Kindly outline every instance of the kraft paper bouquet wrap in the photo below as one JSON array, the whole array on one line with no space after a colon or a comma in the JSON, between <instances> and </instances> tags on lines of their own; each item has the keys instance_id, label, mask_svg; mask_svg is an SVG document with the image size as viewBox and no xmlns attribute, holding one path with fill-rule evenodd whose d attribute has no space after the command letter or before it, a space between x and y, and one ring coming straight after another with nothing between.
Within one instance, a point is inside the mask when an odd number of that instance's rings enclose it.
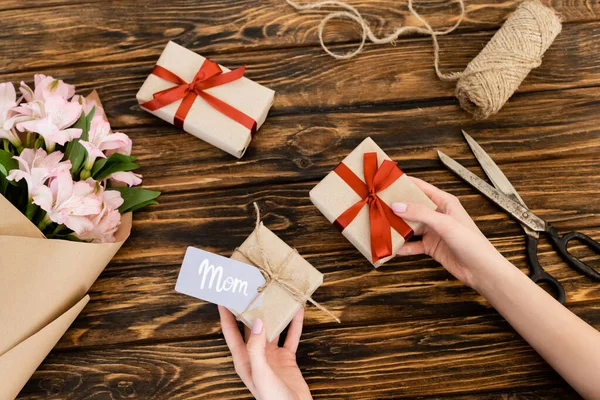
<instances>
[{"instance_id":1,"label":"kraft paper bouquet wrap","mask_svg":"<svg viewBox=\"0 0 600 400\"><path fill-rule=\"evenodd\" d=\"M271 341L281 333L290 322L298 311L308 301L329 315L339 323L340 320L310 297L323 282L323 275L299 254L260 222L259 209L255 203L257 218L255 229L239 248L235 250L231 258L244 263L255 266L261 270L266 282L254 302L241 314L236 314L236 318L250 328L256 318L260 318L264 323L268 341Z\"/></svg>"},{"instance_id":2,"label":"kraft paper bouquet wrap","mask_svg":"<svg viewBox=\"0 0 600 400\"><path fill-rule=\"evenodd\" d=\"M145 110L226 152L238 158L243 156L253 136L263 123L273 102L274 91L244 77L245 66L232 71L177 44L170 41L166 46L156 65L136 95L138 101Z\"/></svg>"},{"instance_id":3,"label":"kraft paper bouquet wrap","mask_svg":"<svg viewBox=\"0 0 600 400\"><path fill-rule=\"evenodd\" d=\"M34 90L21 81L19 98L12 83L0 83L0 399L14 399L38 366L59 340L89 300L88 290L128 237L131 229L132 211L153 203L159 193L133 187L141 183L141 176L131 171L139 167L130 155L132 143L125 133L112 133L96 92L86 97L75 95L75 87L46 75L36 75Z\"/></svg>"},{"instance_id":4,"label":"kraft paper bouquet wrap","mask_svg":"<svg viewBox=\"0 0 600 400\"><path fill-rule=\"evenodd\" d=\"M434 209L435 205L396 165L371 138L367 138L355 149L330 173L310 191L310 200L376 268L392 258L398 250L413 234L419 227L419 223L405 221L394 214L390 207L392 202L402 202L422 204Z\"/></svg>"}]
</instances>

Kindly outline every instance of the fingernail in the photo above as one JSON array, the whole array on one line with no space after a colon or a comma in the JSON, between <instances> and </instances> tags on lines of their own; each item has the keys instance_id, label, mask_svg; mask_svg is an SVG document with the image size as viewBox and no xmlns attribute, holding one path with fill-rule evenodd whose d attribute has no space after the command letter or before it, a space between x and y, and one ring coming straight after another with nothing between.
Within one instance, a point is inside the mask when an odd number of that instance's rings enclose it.
<instances>
[{"instance_id":1,"label":"fingernail","mask_svg":"<svg viewBox=\"0 0 600 400\"><path fill-rule=\"evenodd\" d=\"M396 203L392 203L391 207L394 212L402 213L406 211L407 209L407 205L406 203L398 202L394 202Z\"/></svg>"},{"instance_id":2,"label":"fingernail","mask_svg":"<svg viewBox=\"0 0 600 400\"><path fill-rule=\"evenodd\" d=\"M263 322L260 318L256 318L252 326L251 333L254 334L260 334L262 331L263 326Z\"/></svg>"}]
</instances>

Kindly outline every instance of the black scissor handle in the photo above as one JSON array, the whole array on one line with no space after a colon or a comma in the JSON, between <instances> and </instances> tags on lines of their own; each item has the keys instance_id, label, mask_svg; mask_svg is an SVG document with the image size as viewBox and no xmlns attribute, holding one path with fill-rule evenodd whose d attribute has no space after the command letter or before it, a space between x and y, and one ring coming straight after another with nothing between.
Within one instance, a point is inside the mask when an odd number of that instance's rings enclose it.
<instances>
[{"instance_id":1,"label":"black scissor handle","mask_svg":"<svg viewBox=\"0 0 600 400\"><path fill-rule=\"evenodd\" d=\"M571 254L568 250L568 242L575 239L581 242L600 255L600 243L580 232L570 232L561 237L558 234L556 230L552 225L548 223L546 229L553 245L561 257L574 269L596 280L600 281L600 273Z\"/></svg>"},{"instance_id":2,"label":"black scissor handle","mask_svg":"<svg viewBox=\"0 0 600 400\"><path fill-rule=\"evenodd\" d=\"M537 254L538 243L539 239L534 237L526 236L526 245L528 262L530 267L530 278L535 284L545 283L552 287L553 291L551 293L556 300L562 304L565 304L565 291L562 285L556 279L546 272L540 264Z\"/></svg>"}]
</instances>

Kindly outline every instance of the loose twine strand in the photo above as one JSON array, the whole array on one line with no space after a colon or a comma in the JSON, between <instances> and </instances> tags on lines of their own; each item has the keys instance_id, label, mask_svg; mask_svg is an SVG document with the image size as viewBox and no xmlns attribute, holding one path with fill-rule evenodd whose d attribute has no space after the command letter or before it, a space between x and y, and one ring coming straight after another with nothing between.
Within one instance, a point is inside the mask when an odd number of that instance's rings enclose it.
<instances>
[{"instance_id":1,"label":"loose twine strand","mask_svg":"<svg viewBox=\"0 0 600 400\"><path fill-rule=\"evenodd\" d=\"M344 2L336 0L330 0L320 1L313 3L301 5L292 0L284 0L291 6L300 11L335 6L343 8L347 11L341 11L333 12L325 16L318 25L318 33L321 46L327 54L336 59L343 60L352 58L362 51L366 42L367 38L375 44L390 44L395 45L395 41L400 37L413 33L418 33L431 36L433 41L434 55L434 65L436 73L439 79L443 81L454 81L460 78L461 72L442 73L439 67L439 47L437 36L447 35L455 30L461 23L465 14L465 8L463 0L458 1L460 8L460 14L458 19L454 25L444 30L434 30L426 20L414 9L412 0L408 0L408 8L411 13L417 20L423 24L423 27L415 26L400 26L393 32L386 36L378 37L374 34L366 20L356 8ZM334 19L348 19L357 22L362 30L361 41L359 45L355 50L342 54L336 53L330 50L324 41L323 34L325 27L329 21Z\"/></svg>"},{"instance_id":2,"label":"loose twine strand","mask_svg":"<svg viewBox=\"0 0 600 400\"><path fill-rule=\"evenodd\" d=\"M465 15L464 0L458 0L460 11L459 18L453 26L444 30L434 30L428 22L414 9L413 0L408 0L408 8L411 13L423 26L401 26L387 36L377 37L372 31L365 19L355 7L338 0L327 0L301 5L292 0L284 0L298 11L331 7L339 7L345 10L333 12L325 16L318 25L318 32L320 43L325 52L335 59L342 60L350 59L362 51L367 39L376 44L394 43L397 38L412 33L418 33L431 36L433 43L435 73L441 81L457 81L456 95L464 109L474 115L475 119L484 119L498 112L515 91L530 71L540 65L543 55L561 30L560 18L549 8L544 6L537 0L527 0L519 6L476 58L472 60L463 72L442 73L439 67L439 50L438 36L446 35L452 32L460 25ZM362 30L361 40L358 48L342 55L330 50L324 41L323 34L326 24L333 19L348 19L357 22Z\"/></svg>"},{"instance_id":3,"label":"loose twine strand","mask_svg":"<svg viewBox=\"0 0 600 400\"><path fill-rule=\"evenodd\" d=\"M262 223L260 220L260 211L256 202L253 203L256 213L256 220L254 232L257 244L249 248L248 251L242 251L239 247L233 251L241 254L253 263L260 271L265 279L265 284L258 288L258 292L261 293L271 284L276 284L288 293L294 300L303 305L308 301L322 311L326 313L339 323L340 319L333 314L326 308L305 294L308 289L310 283L306 280L298 279L294 277L283 277L282 273L294 257L294 256L299 255L296 249L291 249L282 263L278 265L273 265L265 253L260 233L260 227ZM252 309L261 296L257 296L248 306L242 314ZM258 253L259 257L253 255Z\"/></svg>"}]
</instances>

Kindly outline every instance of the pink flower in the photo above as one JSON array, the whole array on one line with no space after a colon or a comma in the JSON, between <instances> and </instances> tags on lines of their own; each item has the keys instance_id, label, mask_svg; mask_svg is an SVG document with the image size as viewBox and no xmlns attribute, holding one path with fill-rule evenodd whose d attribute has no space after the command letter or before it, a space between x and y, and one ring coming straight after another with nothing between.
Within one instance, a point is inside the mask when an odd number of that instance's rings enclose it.
<instances>
[{"instance_id":1,"label":"pink flower","mask_svg":"<svg viewBox=\"0 0 600 400\"><path fill-rule=\"evenodd\" d=\"M104 111L102 107L94 100L88 99L80 95L74 95L70 102L75 102L83 106L83 111L87 116L91 111L95 106L95 115L103 115Z\"/></svg>"},{"instance_id":2,"label":"pink flower","mask_svg":"<svg viewBox=\"0 0 600 400\"><path fill-rule=\"evenodd\" d=\"M63 224L77 234L94 229L94 224L87 216L95 215L100 213L102 203L96 194L96 187L85 181L73 182L71 175L68 171L62 171L53 179L52 179L49 186L41 186L38 192L33 199L33 203L39 205L43 210L47 212L46 218L58 224Z\"/></svg>"},{"instance_id":3,"label":"pink flower","mask_svg":"<svg viewBox=\"0 0 600 400\"><path fill-rule=\"evenodd\" d=\"M75 86L64 83L64 81L56 79L52 77L41 74L34 75L35 92L27 85L22 81L20 85L20 90L26 102L39 101L43 101L46 95L57 95L66 100L70 99L75 94Z\"/></svg>"},{"instance_id":4,"label":"pink flower","mask_svg":"<svg viewBox=\"0 0 600 400\"><path fill-rule=\"evenodd\" d=\"M129 156L131 155L132 147L132 141L126 134L123 140L124 142L122 146L116 149L109 150L105 151L105 155L109 156L115 153L118 153Z\"/></svg>"},{"instance_id":5,"label":"pink flower","mask_svg":"<svg viewBox=\"0 0 600 400\"><path fill-rule=\"evenodd\" d=\"M92 119L87 142L81 139L80 142L88 152L84 168L90 171L97 157L106 158L104 151L117 149L127 144L127 141L130 141L126 134L118 132L113 134L110 129L110 124L101 115L97 115Z\"/></svg>"},{"instance_id":6,"label":"pink flower","mask_svg":"<svg viewBox=\"0 0 600 400\"><path fill-rule=\"evenodd\" d=\"M41 118L17 123L17 129L22 130L27 130L40 134L44 139L48 151L52 153L57 143L63 145L67 142L80 137L82 130L78 128L70 128L77 120L81 114L82 106L77 103L69 102L59 95L55 94L46 94L41 112Z\"/></svg>"},{"instance_id":7,"label":"pink flower","mask_svg":"<svg viewBox=\"0 0 600 400\"><path fill-rule=\"evenodd\" d=\"M42 149L35 150L28 148L23 150L20 156L12 157L19 161L19 169L15 169L10 171L7 178L9 180L19 181L24 178L28 186L29 198L31 199L39 193L39 189L45 184L47 180L55 176L64 171L69 172L71 167L71 161L67 161L61 162L63 154L57 151L49 155Z\"/></svg>"},{"instance_id":8,"label":"pink flower","mask_svg":"<svg viewBox=\"0 0 600 400\"><path fill-rule=\"evenodd\" d=\"M14 145L18 147L22 146L21 140L17 134L12 128L12 124L6 122L11 120L13 112L13 108L17 106L16 95L15 89L12 83L8 82L6 83L0 83L0 139L7 139ZM5 123L8 127L4 127Z\"/></svg>"},{"instance_id":9,"label":"pink flower","mask_svg":"<svg viewBox=\"0 0 600 400\"><path fill-rule=\"evenodd\" d=\"M75 235L81 240L99 243L111 243L115 241L114 235L119 227L121 220L121 215L117 209L123 202L120 192L112 190L105 190L101 193L102 203L102 210L96 215L88 217L93 224L93 228Z\"/></svg>"},{"instance_id":10,"label":"pink flower","mask_svg":"<svg viewBox=\"0 0 600 400\"><path fill-rule=\"evenodd\" d=\"M132 186L136 186L142 183L142 175L135 173L131 171L125 171L127 172L120 171L122 172L116 172L110 175L109 177L112 181L121 182L126 184L131 187Z\"/></svg>"}]
</instances>

